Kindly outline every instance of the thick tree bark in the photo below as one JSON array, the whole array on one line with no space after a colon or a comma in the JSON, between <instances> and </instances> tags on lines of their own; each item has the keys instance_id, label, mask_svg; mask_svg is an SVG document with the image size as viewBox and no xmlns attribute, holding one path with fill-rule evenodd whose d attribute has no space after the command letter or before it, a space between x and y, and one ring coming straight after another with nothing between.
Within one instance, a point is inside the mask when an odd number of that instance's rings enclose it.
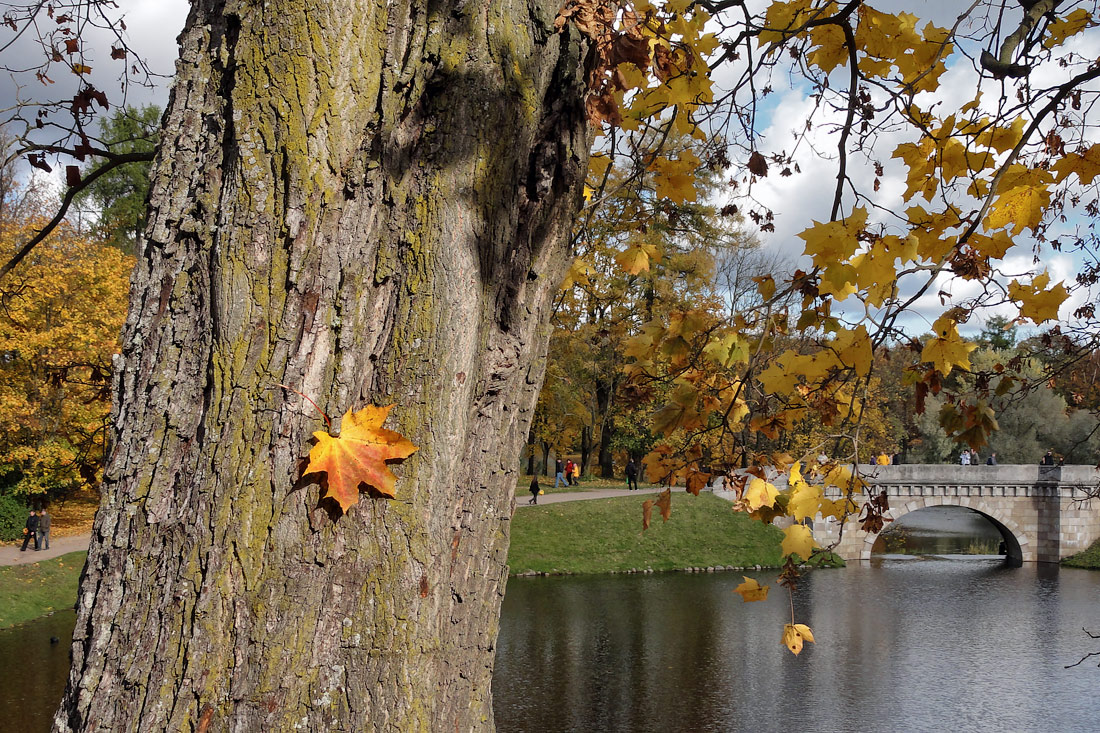
<instances>
[{"instance_id":1,"label":"thick tree bark","mask_svg":"<svg viewBox=\"0 0 1100 733\"><path fill-rule=\"evenodd\" d=\"M117 373L112 446L79 601L70 681L53 726L59 731L490 730L490 681L517 465L542 377L550 301L567 260L567 237L587 159L581 40L552 26L561 0L265 0L195 0L181 41L181 56L153 179L149 223L139 257ZM333 418L365 404L397 404L387 426L403 433L421 448L399 468L396 500L364 499L344 516L320 499L317 482L300 480L311 433L324 427L316 412L280 383L312 396Z\"/></svg>"},{"instance_id":2,"label":"thick tree bark","mask_svg":"<svg viewBox=\"0 0 1100 733\"><path fill-rule=\"evenodd\" d=\"M614 384L601 380L597 380L595 388L597 407L597 412L600 417L600 438L598 452L598 462L601 468L601 477L606 478L614 478L615 475L611 447L611 441L614 431L614 420L611 414L611 405L614 388Z\"/></svg>"}]
</instances>

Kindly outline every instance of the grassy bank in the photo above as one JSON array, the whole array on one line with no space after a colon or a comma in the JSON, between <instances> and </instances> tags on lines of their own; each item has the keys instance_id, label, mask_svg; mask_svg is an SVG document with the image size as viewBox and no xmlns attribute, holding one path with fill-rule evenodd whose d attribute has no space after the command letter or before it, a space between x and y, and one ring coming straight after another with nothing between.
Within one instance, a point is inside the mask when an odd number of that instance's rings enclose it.
<instances>
[{"instance_id":1,"label":"grassy bank","mask_svg":"<svg viewBox=\"0 0 1100 733\"><path fill-rule=\"evenodd\" d=\"M571 502L532 507L520 506L513 517L509 564L512 574L535 572L590 573L620 572L634 569L671 570L692 567L734 566L779 566L782 531L733 511L729 502L705 493L697 497L681 492L673 497L671 520L664 523L655 509L650 529L642 531L642 503L648 496L640 496Z\"/></svg>"},{"instance_id":2,"label":"grassy bank","mask_svg":"<svg viewBox=\"0 0 1100 733\"><path fill-rule=\"evenodd\" d=\"M86 556L86 552L74 552L56 558L28 564L0 567L0 628L5 628L34 619L51 611L73 607L76 601L78 581Z\"/></svg>"},{"instance_id":3,"label":"grassy bank","mask_svg":"<svg viewBox=\"0 0 1100 733\"><path fill-rule=\"evenodd\" d=\"M1071 556L1062 560L1061 565L1068 567L1091 569L1100 569L1100 540L1096 540L1089 548L1084 551Z\"/></svg>"}]
</instances>

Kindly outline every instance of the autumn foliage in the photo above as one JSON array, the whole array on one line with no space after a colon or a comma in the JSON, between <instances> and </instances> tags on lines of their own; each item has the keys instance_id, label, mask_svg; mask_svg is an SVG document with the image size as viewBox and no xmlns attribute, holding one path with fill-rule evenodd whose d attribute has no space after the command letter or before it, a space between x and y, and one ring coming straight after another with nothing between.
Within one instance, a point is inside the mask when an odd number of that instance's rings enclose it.
<instances>
[{"instance_id":1,"label":"autumn foliage","mask_svg":"<svg viewBox=\"0 0 1100 733\"><path fill-rule=\"evenodd\" d=\"M1071 225L1096 217L1100 146L1089 131L1100 65L1081 38L1095 42L1096 4L1033 2L995 12L974 4L947 26L859 1L797 0L771 2L755 15L738 3L570 0L558 17L592 40L598 55L590 80L589 117L601 127L589 174L586 211L614 201L614 182L630 176L653 175L655 198L673 206L698 199L698 169L729 170L724 210L746 216L764 232L774 231L775 215L752 194L766 177L799 175L799 161L780 140L765 138L754 123L774 76L787 72L809 90L814 115L791 122L796 149L824 124L830 149L813 151L832 167L830 209L799 233L803 255L793 267L754 278L757 296L747 307L716 308L707 302L655 314L626 339L623 393L654 399L651 428L662 439L645 461L649 479L689 487L701 473L722 474L741 497L735 506L764 521L790 518L782 549L789 559L780 582L793 588L798 565L819 551L805 520L843 520L856 515L866 531L880 531L889 504L879 496L858 507L850 497L866 488L857 465L889 449L883 378L914 395L916 416L934 399L939 421L950 438L974 449L986 445L999 426L993 405L1008 392L1027 393L1036 383L1025 358L1006 359L978 368L971 357L979 345L964 334L982 314L1011 312L1012 323L1048 330L1045 343L1062 347L1062 358L1096 348L1096 331L1089 289L1100 280L1100 267L1087 264L1075 283L1057 281L1039 252L1078 252L1084 261L1095 261L1095 237ZM647 271L660 249L640 227L621 240L617 262L628 275ZM796 655L813 634L792 619L782 639ZM658 149L638 142L662 133L668 139L691 135L700 145ZM907 325L919 305L924 326ZM1021 273L1019 251L1035 254ZM646 502L643 523L648 525L654 502ZM1069 324L1067 302L1078 301ZM565 287L577 287L575 270ZM662 516L672 513L662 496Z\"/></svg>"},{"instance_id":2,"label":"autumn foliage","mask_svg":"<svg viewBox=\"0 0 1100 733\"><path fill-rule=\"evenodd\" d=\"M113 356L117 351L119 334L124 317L131 257L79 234L72 226L62 225L23 264L0 283L0 482L15 492L29 495L58 494L97 482L102 464L110 397L109 391ZM8 252L44 223L49 200L29 196L8 198L0 234L0 250Z\"/></svg>"}]
</instances>

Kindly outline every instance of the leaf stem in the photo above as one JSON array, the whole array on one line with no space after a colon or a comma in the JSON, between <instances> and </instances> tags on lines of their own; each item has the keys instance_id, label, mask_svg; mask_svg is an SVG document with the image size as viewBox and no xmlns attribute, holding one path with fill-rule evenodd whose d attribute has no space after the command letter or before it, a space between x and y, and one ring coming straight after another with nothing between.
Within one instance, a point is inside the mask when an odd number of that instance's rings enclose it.
<instances>
[{"instance_id":1,"label":"leaf stem","mask_svg":"<svg viewBox=\"0 0 1100 733\"><path fill-rule=\"evenodd\" d=\"M329 417L309 396L298 390L279 382L278 386L298 394L311 404L321 415L324 419L331 433L332 424Z\"/></svg>"}]
</instances>

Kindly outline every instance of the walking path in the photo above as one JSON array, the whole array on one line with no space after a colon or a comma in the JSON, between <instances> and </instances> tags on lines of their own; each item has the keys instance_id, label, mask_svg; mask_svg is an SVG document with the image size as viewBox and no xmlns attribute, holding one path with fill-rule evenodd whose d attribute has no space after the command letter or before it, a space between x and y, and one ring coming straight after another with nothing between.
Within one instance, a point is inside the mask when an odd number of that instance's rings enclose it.
<instances>
[{"instance_id":1,"label":"walking path","mask_svg":"<svg viewBox=\"0 0 1100 733\"><path fill-rule=\"evenodd\" d=\"M50 550L33 551L33 543L28 543L28 549L24 552L20 551L21 542L17 545L0 545L0 566L18 565L32 563L53 558L65 554L78 551L86 551L90 543L90 532L85 534L55 538L51 536L50 541Z\"/></svg>"},{"instance_id":2,"label":"walking path","mask_svg":"<svg viewBox=\"0 0 1100 733\"><path fill-rule=\"evenodd\" d=\"M653 487L633 491L626 489L609 489L611 488L555 493L549 493L539 496L538 505L550 504L571 501L620 497L642 494L651 494L663 491L665 487ZM530 492L517 490L516 495L516 507L527 506L530 498Z\"/></svg>"},{"instance_id":3,"label":"walking path","mask_svg":"<svg viewBox=\"0 0 1100 733\"><path fill-rule=\"evenodd\" d=\"M21 552L18 545L0 545L0 566L20 565L42 561L75 551L86 551L90 542L90 533L50 539L50 550L33 551L33 545L29 545L27 551ZM663 491L663 487L652 487L632 491L625 489L598 489L583 491L548 493L539 497L539 505L582 500L598 499L657 493ZM529 492L517 491L516 500L517 507L528 506Z\"/></svg>"}]
</instances>

